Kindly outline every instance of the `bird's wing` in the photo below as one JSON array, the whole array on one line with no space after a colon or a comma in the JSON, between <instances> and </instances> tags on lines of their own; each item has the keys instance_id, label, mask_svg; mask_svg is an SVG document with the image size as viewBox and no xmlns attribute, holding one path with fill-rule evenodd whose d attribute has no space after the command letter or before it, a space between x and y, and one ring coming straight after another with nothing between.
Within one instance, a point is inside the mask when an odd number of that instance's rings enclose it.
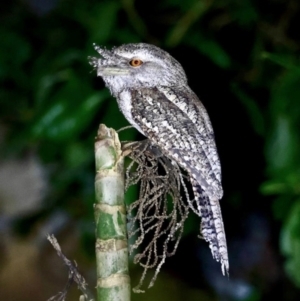
<instances>
[{"instance_id":1,"label":"bird's wing","mask_svg":"<svg viewBox=\"0 0 300 301\"><path fill-rule=\"evenodd\" d=\"M214 171L216 164L220 170L219 160L215 149L214 138L205 131L199 132L195 124L188 115L156 88L145 88L131 91L132 99L132 114L133 118L150 140L160 147L165 154L175 160L178 164L189 172L201 186L205 193L210 197L221 199L223 192L220 180ZM209 155L214 148L213 156Z\"/></svg>"},{"instance_id":2,"label":"bird's wing","mask_svg":"<svg viewBox=\"0 0 300 301\"><path fill-rule=\"evenodd\" d=\"M173 160L189 173L191 180L196 201L202 218L201 223L201 231L205 240L208 241L213 255L216 260L221 261L223 271L228 269L228 261L225 234L218 200L222 197L223 191L219 180L214 172L213 166L217 162L211 160L211 156L207 155L210 149L215 149L215 144L211 145L213 138L211 135L205 135L202 130L200 134L197 127L187 114L171 101L161 92L156 88L145 88L131 91L132 99L132 115L136 123L140 126L144 133L155 145L159 146L162 152L168 157Z\"/></svg>"},{"instance_id":3,"label":"bird's wing","mask_svg":"<svg viewBox=\"0 0 300 301\"><path fill-rule=\"evenodd\" d=\"M188 117L194 124L204 143L203 148L204 151L211 164L211 167L217 179L221 182L221 169L218 155L214 137L214 132L207 112L205 108L197 96L190 88L186 86L182 87L169 87L161 86L157 88L161 92L173 103L185 113Z\"/></svg>"}]
</instances>

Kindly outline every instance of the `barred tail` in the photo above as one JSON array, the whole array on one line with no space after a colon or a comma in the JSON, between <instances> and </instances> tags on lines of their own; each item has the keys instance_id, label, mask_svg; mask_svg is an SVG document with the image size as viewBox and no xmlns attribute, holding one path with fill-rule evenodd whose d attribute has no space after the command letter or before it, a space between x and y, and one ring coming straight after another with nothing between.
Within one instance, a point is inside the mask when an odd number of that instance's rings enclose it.
<instances>
[{"instance_id":1,"label":"barred tail","mask_svg":"<svg viewBox=\"0 0 300 301\"><path fill-rule=\"evenodd\" d=\"M227 249L226 238L223 223L220 207L218 199L209 198L205 193L201 187L195 180L191 179L194 194L198 209L201 215L201 233L203 237L209 244L212 254L213 258L217 261L221 263L222 273L224 275L229 273L229 266Z\"/></svg>"}]
</instances>

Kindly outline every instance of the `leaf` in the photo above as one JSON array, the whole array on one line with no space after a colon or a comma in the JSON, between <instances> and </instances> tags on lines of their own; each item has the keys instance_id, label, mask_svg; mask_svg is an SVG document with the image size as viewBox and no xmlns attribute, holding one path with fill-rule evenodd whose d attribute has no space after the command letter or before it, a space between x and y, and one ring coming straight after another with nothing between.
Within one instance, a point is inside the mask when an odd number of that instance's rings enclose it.
<instances>
[{"instance_id":1,"label":"leaf","mask_svg":"<svg viewBox=\"0 0 300 301\"><path fill-rule=\"evenodd\" d=\"M300 65L299 60L296 60L295 57L291 56L284 55L280 54L276 54L267 52L262 52L261 56L264 60L265 59L269 60L276 64L291 70L299 74L300 76Z\"/></svg>"},{"instance_id":2,"label":"leaf","mask_svg":"<svg viewBox=\"0 0 300 301\"><path fill-rule=\"evenodd\" d=\"M217 65L222 68L226 69L230 67L231 65L231 60L229 56L223 49L215 40L207 38L203 36L199 33L193 33L188 36L185 40L188 45L192 46L197 49L200 52L209 58Z\"/></svg>"},{"instance_id":3,"label":"leaf","mask_svg":"<svg viewBox=\"0 0 300 301\"><path fill-rule=\"evenodd\" d=\"M300 200L298 200L294 205L291 210L288 218L285 224L282 229L280 240L280 244L281 250L286 257L287 257L285 265L285 269L287 273L296 285L300 287Z\"/></svg>"},{"instance_id":4,"label":"leaf","mask_svg":"<svg viewBox=\"0 0 300 301\"><path fill-rule=\"evenodd\" d=\"M271 92L270 109L269 109L271 120L271 128L267 136L265 152L269 168L269 172L281 178L285 177L290 173L297 174L300 170L300 135L299 131L300 125L300 105L299 107L300 92L299 88L300 84L300 74L299 74L293 70L288 70L273 87ZM298 180L300 183L300 176L298 176Z\"/></svg>"},{"instance_id":5,"label":"leaf","mask_svg":"<svg viewBox=\"0 0 300 301\"><path fill-rule=\"evenodd\" d=\"M34 123L31 129L32 137L61 141L73 138L86 129L88 123L92 120L100 106L108 96L108 91L104 90L90 94L88 86L83 84L81 80L74 75L65 86L59 90L57 94L52 99L52 104L43 113L39 114L38 118Z\"/></svg>"},{"instance_id":6,"label":"leaf","mask_svg":"<svg viewBox=\"0 0 300 301\"><path fill-rule=\"evenodd\" d=\"M279 194L283 194L287 192L288 190L286 183L284 183L276 181L267 181L262 184L260 189L262 193L266 195Z\"/></svg>"}]
</instances>

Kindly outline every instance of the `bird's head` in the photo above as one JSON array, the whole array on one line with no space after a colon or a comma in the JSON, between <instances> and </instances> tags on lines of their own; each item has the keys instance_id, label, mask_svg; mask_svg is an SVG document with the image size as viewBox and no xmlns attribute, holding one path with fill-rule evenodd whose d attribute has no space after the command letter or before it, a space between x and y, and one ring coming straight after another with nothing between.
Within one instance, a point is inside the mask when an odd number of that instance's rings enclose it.
<instances>
[{"instance_id":1,"label":"bird's head","mask_svg":"<svg viewBox=\"0 0 300 301\"><path fill-rule=\"evenodd\" d=\"M97 69L97 75L102 77L106 84L114 95L116 95L122 91L128 89L137 89L141 88L163 86L177 86L186 85L187 81L185 73L181 65L171 56L163 50L153 45L142 43L138 43L136 44L127 44L108 50L95 45L95 49L101 56L101 58L89 57L90 64Z\"/></svg>"}]
</instances>

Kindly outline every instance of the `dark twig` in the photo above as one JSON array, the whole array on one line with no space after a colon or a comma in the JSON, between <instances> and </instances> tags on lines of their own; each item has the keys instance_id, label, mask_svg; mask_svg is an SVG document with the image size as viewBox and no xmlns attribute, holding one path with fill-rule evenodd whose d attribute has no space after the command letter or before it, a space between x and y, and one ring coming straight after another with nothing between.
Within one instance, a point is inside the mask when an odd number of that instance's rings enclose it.
<instances>
[{"instance_id":1,"label":"dark twig","mask_svg":"<svg viewBox=\"0 0 300 301\"><path fill-rule=\"evenodd\" d=\"M174 255L177 248L183 232L184 223L189 213L189 206L192 202L187 189L182 172L178 165L163 155L159 149L150 144L149 139L144 141L127 143L123 145L122 149L132 161L127 168L125 188L127 189L133 185L140 184L139 198L128 206L127 210L130 222L128 234L130 238L134 237L134 244L130 246L130 253L140 250L134 257L134 262L139 264L145 269L138 285L134 290L136 292L142 292L141 287L149 269L155 268L155 272L150 282L149 287L153 285L162 265L167 257ZM187 202L182 199L181 192L185 194Z\"/></svg>"},{"instance_id":2,"label":"dark twig","mask_svg":"<svg viewBox=\"0 0 300 301\"><path fill-rule=\"evenodd\" d=\"M50 301L64 301L71 285L72 285L74 281L78 286L79 290L82 292L83 296L80 297L80 300L85 301L93 301L95 300L93 296L89 290L87 288L87 284L83 276L78 271L76 262L72 263L62 252L59 244L54 236L55 235L48 235L47 238L57 252L58 255L63 261L68 268L68 280L66 285L62 292L60 292L56 295L47 300Z\"/></svg>"}]
</instances>

